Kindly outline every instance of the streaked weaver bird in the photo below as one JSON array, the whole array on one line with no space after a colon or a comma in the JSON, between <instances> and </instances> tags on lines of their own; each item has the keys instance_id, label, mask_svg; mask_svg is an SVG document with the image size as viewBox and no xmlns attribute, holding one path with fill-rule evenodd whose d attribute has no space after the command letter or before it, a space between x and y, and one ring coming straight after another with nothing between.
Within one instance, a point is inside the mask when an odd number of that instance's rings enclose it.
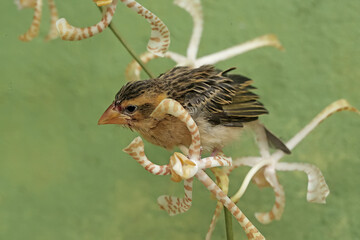
<instances>
[{"instance_id":1,"label":"streaked weaver bird","mask_svg":"<svg viewBox=\"0 0 360 240\"><path fill-rule=\"evenodd\" d=\"M202 148L207 151L213 152L221 150L224 146L236 139L246 124L257 120L260 115L269 113L258 100L259 96L250 91L256 88L251 86L252 80L246 77L235 74L228 74L233 68L223 71L216 70L212 65L206 65L198 68L182 67L176 67L154 79L129 82L120 89L113 102L99 119L98 124L118 124L139 132L147 141L170 150L174 147L188 147L191 142L191 137L187 128L178 118L168 115L160 121L149 116L163 99L170 98L179 102L190 114L199 128ZM270 144L287 153L291 153L288 149L280 140L266 129L266 134Z\"/></svg>"}]
</instances>

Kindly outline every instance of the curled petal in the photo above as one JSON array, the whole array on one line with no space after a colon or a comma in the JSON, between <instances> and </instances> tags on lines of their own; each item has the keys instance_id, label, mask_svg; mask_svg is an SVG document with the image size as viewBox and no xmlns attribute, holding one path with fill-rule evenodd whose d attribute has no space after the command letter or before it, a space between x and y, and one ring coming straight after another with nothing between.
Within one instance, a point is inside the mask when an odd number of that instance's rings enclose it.
<instances>
[{"instance_id":1,"label":"curled petal","mask_svg":"<svg viewBox=\"0 0 360 240\"><path fill-rule=\"evenodd\" d=\"M144 145L142 140L140 137L136 137L123 151L128 154L133 158L143 167L149 172L155 175L169 175L170 173L170 167L167 165L157 165L148 160L144 152Z\"/></svg>"},{"instance_id":2,"label":"curled petal","mask_svg":"<svg viewBox=\"0 0 360 240\"><path fill-rule=\"evenodd\" d=\"M227 166L227 167L232 165L232 158L230 157L225 156L223 153L219 153L219 154L213 157L209 157L201 159L199 162L199 168L203 169L210 168L218 167L223 166Z\"/></svg>"},{"instance_id":3,"label":"curled petal","mask_svg":"<svg viewBox=\"0 0 360 240\"><path fill-rule=\"evenodd\" d=\"M200 58L194 62L197 68L198 67L207 64L214 64L221 61L228 59L254 49L267 46L272 46L281 50L283 49L283 48L276 36L272 34L268 34L254 39L244 43L235 46L207 56Z\"/></svg>"},{"instance_id":4,"label":"curled petal","mask_svg":"<svg viewBox=\"0 0 360 240\"><path fill-rule=\"evenodd\" d=\"M106 11L103 17L99 23L90 27L84 28L78 28L71 25L63 18L58 20L56 23L56 26L61 38L64 40L72 41L76 40L80 40L92 37L92 36L97 34L103 31L110 23L115 12L117 3L117 0L114 0L111 5L108 6Z\"/></svg>"},{"instance_id":5,"label":"curled petal","mask_svg":"<svg viewBox=\"0 0 360 240\"><path fill-rule=\"evenodd\" d=\"M147 50L159 56L163 56L168 49L170 42L170 33L166 25L155 15L150 11L145 8L140 4L133 0L122 0L120 1L146 19L151 25L151 34L150 39L147 46Z\"/></svg>"},{"instance_id":6,"label":"curled petal","mask_svg":"<svg viewBox=\"0 0 360 240\"><path fill-rule=\"evenodd\" d=\"M267 165L271 164L272 162L271 160L267 159L263 159L254 165L249 171L245 177L240 188L239 189L231 198L231 200L235 202L235 203L238 202L245 192L251 180L260 169Z\"/></svg>"},{"instance_id":7,"label":"curled petal","mask_svg":"<svg viewBox=\"0 0 360 240\"><path fill-rule=\"evenodd\" d=\"M187 51L187 55L188 59L194 61L196 58L199 46L203 28L203 15L202 8L200 0L175 0L174 2L175 4L189 12L193 19L193 21L194 25L192 34L189 45Z\"/></svg>"},{"instance_id":8,"label":"curled petal","mask_svg":"<svg viewBox=\"0 0 360 240\"><path fill-rule=\"evenodd\" d=\"M32 23L28 31L24 34L18 37L22 41L30 41L35 37L37 36L39 32L39 28L42 14L42 4L43 6L42 0L36 0L35 6L34 9L34 14Z\"/></svg>"},{"instance_id":9,"label":"curled petal","mask_svg":"<svg viewBox=\"0 0 360 240\"><path fill-rule=\"evenodd\" d=\"M56 26L56 22L58 19L58 14L56 6L54 0L48 0L49 7L50 11L51 22L50 29L48 34L45 38L46 42L47 41L54 39L58 37L58 32Z\"/></svg>"},{"instance_id":10,"label":"curled petal","mask_svg":"<svg viewBox=\"0 0 360 240\"><path fill-rule=\"evenodd\" d=\"M325 179L319 168L311 164L303 163L277 163L275 167L276 167L276 170L285 171L301 171L305 172L308 176L308 180L307 199L308 202L322 203L326 203L326 198L329 194L330 192L328 187L325 181Z\"/></svg>"},{"instance_id":11,"label":"curled petal","mask_svg":"<svg viewBox=\"0 0 360 240\"><path fill-rule=\"evenodd\" d=\"M185 194L184 198L181 198L165 195L160 196L157 200L158 203L161 209L167 211L170 216L176 215L185 212L190 209L190 208L192 204L192 196L193 182L193 178L188 179L184 180L184 188Z\"/></svg>"},{"instance_id":12,"label":"curled petal","mask_svg":"<svg viewBox=\"0 0 360 240\"><path fill-rule=\"evenodd\" d=\"M267 167L264 173L266 179L273 189L275 194L275 203L271 210L268 212L261 212L255 213L255 217L256 217L258 221L264 224L268 224L274 220L280 220L284 210L285 204L285 195L284 190L282 186L279 182L276 175L275 169L274 169L270 166L268 167Z\"/></svg>"},{"instance_id":13,"label":"curled petal","mask_svg":"<svg viewBox=\"0 0 360 240\"><path fill-rule=\"evenodd\" d=\"M323 121L334 113L346 110L354 112L360 114L360 113L356 108L352 106L344 99L341 99L334 102L329 105L324 109L307 125L298 133L286 144L290 150L292 149L311 132L317 126Z\"/></svg>"}]
</instances>

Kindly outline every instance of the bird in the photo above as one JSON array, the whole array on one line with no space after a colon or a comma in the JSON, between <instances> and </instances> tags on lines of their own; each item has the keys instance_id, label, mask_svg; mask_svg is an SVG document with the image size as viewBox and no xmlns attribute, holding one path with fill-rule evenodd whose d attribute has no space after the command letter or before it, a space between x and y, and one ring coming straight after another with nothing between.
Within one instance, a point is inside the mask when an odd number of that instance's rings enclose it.
<instances>
[{"instance_id":1,"label":"bird","mask_svg":"<svg viewBox=\"0 0 360 240\"><path fill-rule=\"evenodd\" d=\"M264 106L259 100L259 96L253 92L256 88L251 85L253 81L247 77L237 74L229 74L237 68L233 67L224 71L218 70L212 65L206 65L196 68L181 66L175 67L155 78L128 82L117 93L113 101L99 119L98 124L117 124L138 132L144 139L153 144L171 150L175 147L183 148L191 145L191 135L183 122L171 115L167 115L162 119L156 119L150 116L154 110L162 100L168 98L178 101L189 113L198 126L202 150L213 153L221 150L227 145L237 139L246 125L258 120L259 116L268 113ZM265 128L266 134L269 144L289 155L290 151L282 141Z\"/></svg>"}]
</instances>

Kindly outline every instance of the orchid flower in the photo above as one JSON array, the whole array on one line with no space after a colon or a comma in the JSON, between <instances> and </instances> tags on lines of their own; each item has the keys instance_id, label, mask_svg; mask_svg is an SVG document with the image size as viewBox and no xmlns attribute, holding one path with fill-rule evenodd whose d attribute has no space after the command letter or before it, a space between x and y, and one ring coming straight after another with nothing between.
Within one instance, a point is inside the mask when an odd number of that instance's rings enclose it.
<instances>
[{"instance_id":1,"label":"orchid flower","mask_svg":"<svg viewBox=\"0 0 360 240\"><path fill-rule=\"evenodd\" d=\"M276 171L304 171L308 176L308 189L307 198L308 202L324 203L330 191L320 170L315 166L311 164L301 163L279 163L279 161L285 154L280 151L270 154L268 143L263 126L257 121L249 126L256 136L256 140L260 153L260 157L245 157L237 159L233 162L231 166L220 169L214 167L212 170L216 177L218 186L222 189L224 194L227 194L229 182L228 176L232 170L240 166L248 166L252 167L245 178L239 190L231 199L234 203L238 202L245 192L252 178L259 187L272 187L275 193L275 203L270 211L262 213L255 213L255 216L259 222L266 224L281 218L285 205L285 195L284 190L276 175ZM178 65L187 66L198 67L205 64L214 64L232 57L257 48L267 46L272 46L279 49L283 49L276 36L271 34L256 38L252 40L197 59L197 54L200 42L203 26L203 19L202 8L199 0L175 0L175 4L183 8L191 14L194 24L192 36L188 47L186 56L173 52L169 51L165 53L164 57L171 59ZM326 108L311 122L302 130L291 139L286 145L291 151L301 141L321 122L335 112L346 110L360 113L345 100L339 100L330 105ZM179 198L167 196L163 196L158 199L159 206L171 215L181 213L188 210L191 205L192 186L186 179L184 182L185 197L180 202ZM140 80L141 66L133 60L128 66L126 70L126 76L129 81ZM211 239L212 234L218 217L223 207L223 203L219 200L206 237L207 240ZM146 52L140 56L141 60L145 63L159 57L150 52ZM174 201L183 207L174 208ZM185 161L181 161L183 165ZM250 235L248 239L252 239Z\"/></svg>"},{"instance_id":2,"label":"orchid flower","mask_svg":"<svg viewBox=\"0 0 360 240\"><path fill-rule=\"evenodd\" d=\"M242 166L248 166L252 167L244 179L240 188L230 199L235 202L238 202L245 192L252 178L259 187L272 187L275 193L275 202L271 210L267 212L255 213L255 216L260 223L267 224L275 220L280 220L285 206L285 197L284 190L277 177L276 171L301 171L306 173L308 177L307 198L307 202L320 203L326 203L326 198L330 192L324 177L319 168L312 164L306 163L287 163L278 161L286 154L279 150L270 155L268 143L264 129L261 124L255 122L249 127L254 131L256 138L255 137L260 153L261 157L244 157L234 160L232 166L225 168L222 173L228 175L236 168ZM345 110L360 113L357 109L352 107L346 100L342 99L332 103L322 111L307 125L285 144L291 151L312 131L322 122L333 114ZM205 240L210 240L213 231L215 227L216 221L222 210L222 204L218 203ZM228 188L229 183L225 181L219 183Z\"/></svg>"},{"instance_id":3,"label":"orchid flower","mask_svg":"<svg viewBox=\"0 0 360 240\"><path fill-rule=\"evenodd\" d=\"M171 59L179 66L184 66L199 67L208 64L215 64L241 54L261 47L270 46L274 47L280 50L284 49L275 35L271 34L264 35L243 43L203 57L197 58L197 56L203 29L203 15L202 6L200 0L175 0L174 3L178 6L186 10L191 16L193 20L193 30L187 50L186 56L170 51L165 52L163 57ZM141 66L136 61L132 61L128 66L126 72L126 76L129 81L140 80ZM140 59L145 63L149 62L149 61L159 57L159 56L150 52L146 52L140 55Z\"/></svg>"},{"instance_id":4,"label":"orchid flower","mask_svg":"<svg viewBox=\"0 0 360 240\"><path fill-rule=\"evenodd\" d=\"M102 18L98 23L94 25L89 27L81 28L75 27L69 24L64 18L60 19L56 22L56 26L62 39L71 41L78 40L82 40L93 36L102 32L110 24L115 13L118 1L116 0L93 0L99 6L105 6L106 9ZM144 7L140 4L133 0L119 0L129 8L135 11L149 22L151 26L151 35L147 46L147 50L157 56L163 56L167 50L169 46L170 42L170 34L168 29L166 25L155 15L150 11Z\"/></svg>"}]
</instances>

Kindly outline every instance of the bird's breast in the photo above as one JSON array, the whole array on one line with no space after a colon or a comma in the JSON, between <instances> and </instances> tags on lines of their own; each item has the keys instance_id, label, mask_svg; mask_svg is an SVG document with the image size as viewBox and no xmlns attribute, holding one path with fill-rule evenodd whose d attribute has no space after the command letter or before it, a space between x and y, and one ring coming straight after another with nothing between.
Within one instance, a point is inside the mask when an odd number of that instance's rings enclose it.
<instances>
[{"instance_id":1,"label":"bird's breast","mask_svg":"<svg viewBox=\"0 0 360 240\"><path fill-rule=\"evenodd\" d=\"M191 144L191 136L185 124L178 119L172 116L167 116L161 120L154 123L151 127L147 128L138 128L136 129L143 137L145 139L151 143L165 148L170 150L177 146L181 145L188 146Z\"/></svg>"}]
</instances>

